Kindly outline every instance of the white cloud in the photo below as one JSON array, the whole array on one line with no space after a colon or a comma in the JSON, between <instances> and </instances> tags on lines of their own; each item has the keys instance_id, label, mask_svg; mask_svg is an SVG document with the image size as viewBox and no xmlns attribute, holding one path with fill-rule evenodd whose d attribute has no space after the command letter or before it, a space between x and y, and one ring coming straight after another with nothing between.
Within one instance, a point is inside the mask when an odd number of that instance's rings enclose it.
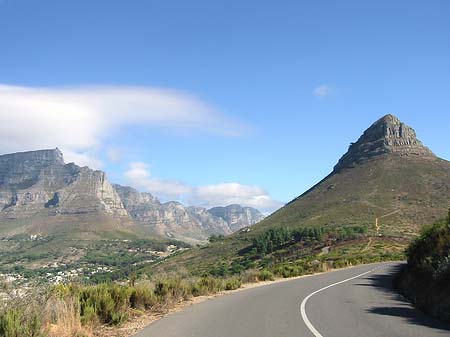
<instances>
[{"instance_id":1,"label":"white cloud","mask_svg":"<svg viewBox=\"0 0 450 337\"><path fill-rule=\"evenodd\" d=\"M268 193L263 188L256 186L243 185L238 183L222 183L218 184L196 187L192 197L193 202L199 205L206 207L223 206L233 204L239 204L244 206L248 206L256 208L264 212L270 212L282 206L282 203L272 199Z\"/></svg>"},{"instance_id":2,"label":"white cloud","mask_svg":"<svg viewBox=\"0 0 450 337\"><path fill-rule=\"evenodd\" d=\"M162 199L166 200L178 200L186 203L192 205L202 206L206 208L217 206L224 206L232 204L239 204L256 208L265 213L270 213L283 205L282 203L271 198L269 194L261 187L255 186L244 185L237 183L223 183L211 185L199 186L190 186L184 183L173 180L162 180L151 176L149 165L144 163L131 163L128 170L125 173L126 182L138 189L149 192Z\"/></svg>"},{"instance_id":3,"label":"white cloud","mask_svg":"<svg viewBox=\"0 0 450 337\"><path fill-rule=\"evenodd\" d=\"M325 84L317 87L313 90L313 94L317 97L323 98L324 97L331 95L333 92L332 88L329 86Z\"/></svg>"},{"instance_id":4,"label":"white cloud","mask_svg":"<svg viewBox=\"0 0 450 337\"><path fill-rule=\"evenodd\" d=\"M114 163L119 162L122 156L122 152L120 149L116 148L111 148L111 147L107 149L106 153L108 160Z\"/></svg>"},{"instance_id":5,"label":"white cloud","mask_svg":"<svg viewBox=\"0 0 450 337\"><path fill-rule=\"evenodd\" d=\"M103 167L103 163L98 159L97 158L96 153L92 151L82 151L84 152L69 150L71 149L65 149L63 152L64 157L64 161L67 163L73 162L76 163L81 166L87 166L94 169L99 169Z\"/></svg>"},{"instance_id":6,"label":"white cloud","mask_svg":"<svg viewBox=\"0 0 450 337\"><path fill-rule=\"evenodd\" d=\"M68 156L81 165L91 165L98 169L102 164L96 155L105 145L105 141L121 128L132 125L151 126L187 131L199 131L228 136L233 136L245 131L245 126L222 115L211 106L196 98L180 91L145 87L120 87L114 86L67 88L40 88L0 85L0 148L2 153L58 147Z\"/></svg>"},{"instance_id":7,"label":"white cloud","mask_svg":"<svg viewBox=\"0 0 450 337\"><path fill-rule=\"evenodd\" d=\"M192 193L192 188L180 182L173 180L162 180L151 176L149 165L141 162L135 162L130 164L129 168L124 175L127 183L141 190L153 193L156 196L167 200L174 199L180 199L183 195Z\"/></svg>"}]
</instances>

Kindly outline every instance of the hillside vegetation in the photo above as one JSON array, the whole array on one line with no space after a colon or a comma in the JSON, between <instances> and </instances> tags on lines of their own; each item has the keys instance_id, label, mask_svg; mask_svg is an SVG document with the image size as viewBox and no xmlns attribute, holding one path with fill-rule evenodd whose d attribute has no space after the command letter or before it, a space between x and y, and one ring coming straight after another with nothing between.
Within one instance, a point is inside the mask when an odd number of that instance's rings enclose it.
<instances>
[{"instance_id":1,"label":"hillside vegetation","mask_svg":"<svg viewBox=\"0 0 450 337\"><path fill-rule=\"evenodd\" d=\"M417 139L415 131L393 115L386 115L371 125L340 159L330 174L314 186L257 224L221 240L214 240L207 246L176 255L155 267L147 267L154 272L184 268L196 275L220 273L230 275L249 269L267 269L275 273L285 274L284 269L295 270L294 274L303 270L310 270L312 265L322 265L326 268L391 259L400 259L404 257L402 252L412 240L416 238L424 224L433 223L446 215L450 190L450 162L438 157Z\"/></svg>"},{"instance_id":2,"label":"hillside vegetation","mask_svg":"<svg viewBox=\"0 0 450 337\"><path fill-rule=\"evenodd\" d=\"M314 261L326 264L330 267L391 259L404 259L403 252L410 242L417 237L423 224L432 223L445 216L448 204L448 190L450 190L450 163L437 157L423 160L413 157L404 157L392 155L380 157L328 177L306 193L254 226L201 248L196 248L167 259L164 264L149 268L156 273L162 270L175 270L182 267L198 275L220 267L231 271L236 270L236 264L240 264L244 268L275 268L280 263L296 264ZM275 246L275 250L269 254L249 257L254 239L276 229L287 229L292 233L309 229L323 231L324 235L317 240L310 239L297 242L293 239ZM380 228L377 233L375 224L377 217ZM346 232L357 231L351 235L341 235Z\"/></svg>"},{"instance_id":3,"label":"hillside vegetation","mask_svg":"<svg viewBox=\"0 0 450 337\"><path fill-rule=\"evenodd\" d=\"M418 308L433 315L434 316L443 320L450 321L450 210L449 215L446 221L439 222L429 227L424 228L421 236L412 243L407 250L407 266L400 274L398 280L398 285L403 294L413 301Z\"/></svg>"},{"instance_id":4,"label":"hillside vegetation","mask_svg":"<svg viewBox=\"0 0 450 337\"><path fill-rule=\"evenodd\" d=\"M134 285L133 278L128 284L104 283L97 285L86 285L76 284L58 285L46 290L33 289L31 292L20 295L4 304L0 309L0 337L77 337L106 336L107 332L102 331L104 326L118 326L132 318L147 313L163 313L179 302L187 300L195 296L207 295L226 290L232 290L241 287L241 278L226 278L221 279L209 277L199 278L185 278L180 275L170 277L168 276Z\"/></svg>"}]
</instances>

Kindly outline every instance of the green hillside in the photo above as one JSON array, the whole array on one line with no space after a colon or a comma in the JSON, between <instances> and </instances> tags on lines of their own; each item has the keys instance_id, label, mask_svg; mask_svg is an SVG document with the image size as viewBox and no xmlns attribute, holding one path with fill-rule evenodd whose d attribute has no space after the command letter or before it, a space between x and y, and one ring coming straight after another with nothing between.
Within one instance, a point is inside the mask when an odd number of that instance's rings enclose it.
<instances>
[{"instance_id":1,"label":"green hillside","mask_svg":"<svg viewBox=\"0 0 450 337\"><path fill-rule=\"evenodd\" d=\"M372 261L404 258L403 251L410 241L417 236L423 224L432 223L445 217L450 198L450 162L437 157L416 138L415 131L390 114L374 123L349 149L336 166L331 174L316 185L259 223L224 239L170 258L155 268L150 268L155 272L179 269L183 267L195 274L207 273L228 275L248 269L268 269L273 272L289 263L294 268L310 270L319 265L323 268ZM262 253L255 248L255 242L268 239L269 250ZM320 235L309 232L304 229L315 229ZM286 237L280 241L279 235Z\"/></svg>"}]
</instances>

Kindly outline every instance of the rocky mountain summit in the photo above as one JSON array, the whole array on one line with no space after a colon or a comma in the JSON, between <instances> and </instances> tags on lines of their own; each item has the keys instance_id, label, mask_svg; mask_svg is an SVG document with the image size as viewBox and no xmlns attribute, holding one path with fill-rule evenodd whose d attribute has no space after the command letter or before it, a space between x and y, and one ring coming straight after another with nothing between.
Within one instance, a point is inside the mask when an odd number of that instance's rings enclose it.
<instances>
[{"instance_id":1,"label":"rocky mountain summit","mask_svg":"<svg viewBox=\"0 0 450 337\"><path fill-rule=\"evenodd\" d=\"M414 236L422 225L432 223L446 215L450 197L450 162L438 157L418 140L414 130L392 115L387 115L374 122L350 147L348 151L338 162L331 173L310 189L261 222L257 227L269 227L275 225L289 225L292 229L296 226L327 226L331 224L364 224L373 229L377 218L382 219L383 224L388 224L386 230L400 237Z\"/></svg>"},{"instance_id":2,"label":"rocky mountain summit","mask_svg":"<svg viewBox=\"0 0 450 337\"><path fill-rule=\"evenodd\" d=\"M377 121L368 128L356 142L351 144L347 153L342 157L334 168L334 172L338 172L345 168L350 168L356 165L367 161L375 157L385 154L393 154L411 156L419 156L425 158L435 158L435 155L417 139L414 129L403 123L395 116L388 114Z\"/></svg>"},{"instance_id":3,"label":"rocky mountain summit","mask_svg":"<svg viewBox=\"0 0 450 337\"><path fill-rule=\"evenodd\" d=\"M134 233L143 229L157 234L192 242L204 241L212 234L228 234L254 222L244 215L239 223L232 222L228 223L226 219L214 215L204 208L198 207L186 207L177 202L162 203L150 193L141 193L130 187L110 184L104 172L86 167L79 167L73 163L65 164L61 150L52 149L0 155L0 235L7 236L22 234L42 234L69 233L87 238L94 236L100 237L105 233L116 235L113 233ZM254 214L258 214L258 210L253 210ZM242 209L244 213L249 211Z\"/></svg>"}]
</instances>

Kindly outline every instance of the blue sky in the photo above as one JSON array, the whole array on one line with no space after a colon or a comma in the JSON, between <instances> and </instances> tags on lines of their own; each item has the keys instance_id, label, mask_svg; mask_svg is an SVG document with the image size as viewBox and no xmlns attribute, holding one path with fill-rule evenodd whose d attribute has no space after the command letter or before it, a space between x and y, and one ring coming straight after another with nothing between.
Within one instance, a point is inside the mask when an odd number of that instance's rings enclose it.
<instances>
[{"instance_id":1,"label":"blue sky","mask_svg":"<svg viewBox=\"0 0 450 337\"><path fill-rule=\"evenodd\" d=\"M416 129L420 139L441 157L450 159L448 132L450 121L450 6L449 1L278 1L158 1L144 0L122 1L0 0L0 117L1 153L56 146L63 149L68 159L105 170L114 182L130 184L166 199L176 199L206 206L236 202L260 207L267 212L297 196L326 175L351 143L373 122L384 114L392 113Z\"/></svg>"}]
</instances>

